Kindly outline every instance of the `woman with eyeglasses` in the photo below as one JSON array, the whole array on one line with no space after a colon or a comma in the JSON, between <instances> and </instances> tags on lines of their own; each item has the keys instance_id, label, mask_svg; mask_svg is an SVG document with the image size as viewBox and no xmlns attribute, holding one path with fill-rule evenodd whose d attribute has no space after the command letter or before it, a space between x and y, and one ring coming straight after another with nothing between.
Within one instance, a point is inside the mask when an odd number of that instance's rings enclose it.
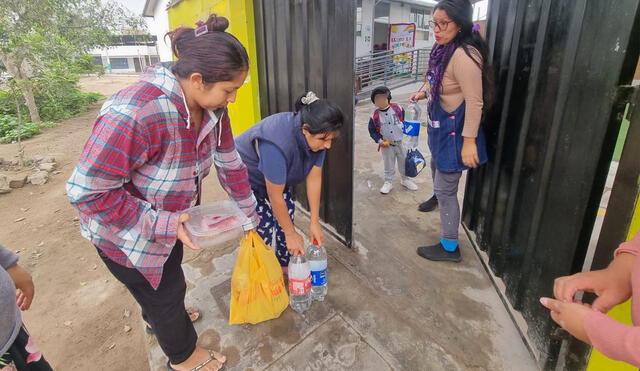
<instances>
[{"instance_id":1,"label":"woman with eyeglasses","mask_svg":"<svg viewBox=\"0 0 640 371\"><path fill-rule=\"evenodd\" d=\"M436 6L430 25L435 35L436 43L431 52L424 89L411 95L412 102L427 98L428 124L428 143L432 156L431 165L434 188L434 195L418 207L421 212L429 212L440 208L441 230L441 238L437 243L417 248L417 254L428 260L461 262L461 257L458 240L458 232L460 220L460 208L457 196L459 182L463 171L480 166L487 161L486 143L483 129L481 123L484 111L491 105L493 89L491 69L488 62L488 49L486 43L479 34L479 27L472 24L473 8L468 0L442 0Z\"/></svg>"}]
</instances>

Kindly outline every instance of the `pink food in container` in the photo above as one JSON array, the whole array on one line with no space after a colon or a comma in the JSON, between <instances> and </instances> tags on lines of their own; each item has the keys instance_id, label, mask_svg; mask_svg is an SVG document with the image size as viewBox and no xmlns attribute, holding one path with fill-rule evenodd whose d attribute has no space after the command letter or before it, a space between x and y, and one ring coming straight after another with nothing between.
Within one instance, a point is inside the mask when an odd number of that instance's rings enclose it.
<instances>
[{"instance_id":1,"label":"pink food in container","mask_svg":"<svg viewBox=\"0 0 640 371\"><path fill-rule=\"evenodd\" d=\"M247 222L247 218L233 201L225 200L194 207L186 211L192 218L185 225L186 229L192 240L198 247L203 248L213 247L224 242L241 237L242 233L242 226Z\"/></svg>"}]
</instances>

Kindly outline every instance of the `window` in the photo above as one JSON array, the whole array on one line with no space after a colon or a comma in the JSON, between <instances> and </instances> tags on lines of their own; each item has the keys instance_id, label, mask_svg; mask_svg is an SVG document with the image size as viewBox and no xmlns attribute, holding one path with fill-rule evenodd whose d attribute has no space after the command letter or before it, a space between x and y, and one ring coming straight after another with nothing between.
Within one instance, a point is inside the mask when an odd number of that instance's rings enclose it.
<instances>
[{"instance_id":1,"label":"window","mask_svg":"<svg viewBox=\"0 0 640 371\"><path fill-rule=\"evenodd\" d=\"M110 58L109 60L112 69L129 69L129 67L128 58Z\"/></svg>"},{"instance_id":2,"label":"window","mask_svg":"<svg viewBox=\"0 0 640 371\"><path fill-rule=\"evenodd\" d=\"M93 64L101 66L103 65L102 58L101 56L92 56L92 58Z\"/></svg>"},{"instance_id":3,"label":"window","mask_svg":"<svg viewBox=\"0 0 640 371\"><path fill-rule=\"evenodd\" d=\"M431 14L431 10L423 8L411 8L411 21L415 23L417 28L422 29L429 29L428 22L430 19Z\"/></svg>"},{"instance_id":4,"label":"window","mask_svg":"<svg viewBox=\"0 0 640 371\"><path fill-rule=\"evenodd\" d=\"M374 21L378 23L391 23L389 22L390 16L390 3L384 2L380 2L375 4L374 11Z\"/></svg>"},{"instance_id":5,"label":"window","mask_svg":"<svg viewBox=\"0 0 640 371\"><path fill-rule=\"evenodd\" d=\"M421 40L428 41L430 32L426 30L418 30L416 33L416 40Z\"/></svg>"}]
</instances>

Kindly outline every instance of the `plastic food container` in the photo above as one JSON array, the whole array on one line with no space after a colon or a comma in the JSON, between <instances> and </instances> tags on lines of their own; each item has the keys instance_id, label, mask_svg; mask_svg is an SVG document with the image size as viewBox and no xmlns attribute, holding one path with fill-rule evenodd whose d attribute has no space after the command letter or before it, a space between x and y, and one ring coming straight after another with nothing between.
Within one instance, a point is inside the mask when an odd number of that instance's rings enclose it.
<instances>
[{"instance_id":1,"label":"plastic food container","mask_svg":"<svg viewBox=\"0 0 640 371\"><path fill-rule=\"evenodd\" d=\"M192 217L185 225L187 231L193 243L202 248L209 248L230 240L239 238L242 234L242 226L247 222L247 218L234 202L227 200L222 201L218 201L208 204L194 207L184 211Z\"/></svg>"}]
</instances>

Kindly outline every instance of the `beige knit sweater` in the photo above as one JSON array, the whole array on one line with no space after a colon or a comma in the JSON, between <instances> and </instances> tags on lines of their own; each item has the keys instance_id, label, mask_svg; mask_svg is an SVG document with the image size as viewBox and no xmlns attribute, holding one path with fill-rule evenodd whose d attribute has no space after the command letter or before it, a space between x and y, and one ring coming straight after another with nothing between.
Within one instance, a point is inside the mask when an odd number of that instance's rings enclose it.
<instances>
[{"instance_id":1,"label":"beige knit sweater","mask_svg":"<svg viewBox=\"0 0 640 371\"><path fill-rule=\"evenodd\" d=\"M454 53L445 71L442 82L442 89L440 93L440 103L445 111L452 112L464 102L466 102L464 127L462 133L463 137L476 137L479 129L482 115L483 103L482 78L482 71L460 46ZM482 60L476 49L472 48L469 50L476 55L477 60Z\"/></svg>"}]
</instances>

